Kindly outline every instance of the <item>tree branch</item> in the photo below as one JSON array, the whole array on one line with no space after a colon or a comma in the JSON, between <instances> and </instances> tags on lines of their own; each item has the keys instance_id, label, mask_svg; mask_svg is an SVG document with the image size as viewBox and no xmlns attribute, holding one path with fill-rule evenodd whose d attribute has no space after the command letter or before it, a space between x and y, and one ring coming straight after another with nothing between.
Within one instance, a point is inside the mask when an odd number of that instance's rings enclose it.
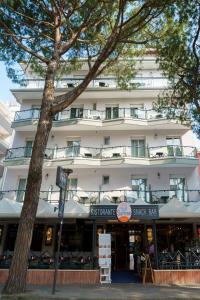
<instances>
[{"instance_id":1,"label":"tree branch","mask_svg":"<svg viewBox=\"0 0 200 300\"><path fill-rule=\"evenodd\" d=\"M108 58L115 48L119 37L119 29L118 25L120 18L121 12L120 7L116 19L115 24L112 31L103 48L101 53L97 59L95 60L94 64L82 82L76 87L71 91L66 94L62 95L56 97L56 104L52 105L51 113L54 115L60 111L64 110L67 107L83 92L90 82L96 75L101 64Z\"/></svg>"},{"instance_id":2,"label":"tree branch","mask_svg":"<svg viewBox=\"0 0 200 300\"><path fill-rule=\"evenodd\" d=\"M8 33L9 33L15 43L26 52L37 58L43 62L47 64L48 64L49 60L47 59L43 56L30 49L30 48L26 46L22 43L21 42L20 40L16 38L15 34L10 30L4 22L0 19L0 26Z\"/></svg>"},{"instance_id":3,"label":"tree branch","mask_svg":"<svg viewBox=\"0 0 200 300\"><path fill-rule=\"evenodd\" d=\"M38 20L22 13L21 13L14 9L9 5L7 4L9 3L4 2L4 6L5 4L11 11L12 9L12 12L29 20L30 21L31 21L38 24L42 24L46 25L51 26L53 27L54 26L50 23L46 21L40 20Z\"/></svg>"},{"instance_id":4,"label":"tree branch","mask_svg":"<svg viewBox=\"0 0 200 300\"><path fill-rule=\"evenodd\" d=\"M64 54L74 45L81 33L85 32L87 30L88 26L92 26L96 25L100 23L104 16L103 15L100 19L98 15L91 23L90 20L92 15L92 11L94 11L96 7L94 4L93 8L91 8L87 15L85 17L82 23L79 27L78 31L74 33L71 27L72 34L71 38L67 42L63 44L60 50L60 56L62 56Z\"/></svg>"}]
</instances>

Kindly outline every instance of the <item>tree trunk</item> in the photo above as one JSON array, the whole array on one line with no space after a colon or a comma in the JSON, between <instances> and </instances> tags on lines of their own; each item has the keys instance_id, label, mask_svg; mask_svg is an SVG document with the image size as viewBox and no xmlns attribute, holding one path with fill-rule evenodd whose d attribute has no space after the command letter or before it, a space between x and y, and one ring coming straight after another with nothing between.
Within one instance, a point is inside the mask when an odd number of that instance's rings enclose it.
<instances>
[{"instance_id":1,"label":"tree trunk","mask_svg":"<svg viewBox=\"0 0 200 300\"><path fill-rule=\"evenodd\" d=\"M48 67L44 90L41 109L41 113L33 147L32 155L29 168L24 202L20 218L14 252L8 278L2 293L7 294L21 293L25 292L28 263L28 258L32 237L39 198L40 190L42 179L42 170L45 151L52 125L51 105L54 98L54 80L57 64L54 60Z\"/></svg>"}]
</instances>

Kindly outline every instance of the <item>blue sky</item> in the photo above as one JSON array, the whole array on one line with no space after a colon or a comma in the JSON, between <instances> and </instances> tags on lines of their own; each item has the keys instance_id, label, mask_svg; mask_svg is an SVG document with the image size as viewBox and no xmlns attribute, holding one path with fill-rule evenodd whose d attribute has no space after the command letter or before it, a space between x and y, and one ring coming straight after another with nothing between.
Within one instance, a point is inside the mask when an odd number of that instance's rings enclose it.
<instances>
[{"instance_id":1,"label":"blue sky","mask_svg":"<svg viewBox=\"0 0 200 300\"><path fill-rule=\"evenodd\" d=\"M0 101L4 103L8 103L13 100L15 99L10 91L11 88L13 88L17 87L17 85L12 83L12 82L7 76L6 70L5 66L3 62L0 62L0 96Z\"/></svg>"}]
</instances>

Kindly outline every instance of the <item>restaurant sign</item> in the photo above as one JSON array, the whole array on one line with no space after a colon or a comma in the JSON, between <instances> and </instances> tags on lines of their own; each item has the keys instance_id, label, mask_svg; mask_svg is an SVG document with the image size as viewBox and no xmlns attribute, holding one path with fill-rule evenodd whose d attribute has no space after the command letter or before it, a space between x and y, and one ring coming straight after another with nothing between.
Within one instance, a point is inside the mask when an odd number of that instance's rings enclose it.
<instances>
[{"instance_id":1,"label":"restaurant sign","mask_svg":"<svg viewBox=\"0 0 200 300\"><path fill-rule=\"evenodd\" d=\"M120 222L128 222L131 217L132 213L131 206L130 207L129 203L125 202L122 202L117 206L116 215L117 213L117 217Z\"/></svg>"},{"instance_id":2,"label":"restaurant sign","mask_svg":"<svg viewBox=\"0 0 200 300\"><path fill-rule=\"evenodd\" d=\"M130 205L131 209L131 218L138 219L158 219L159 217L159 212L158 205ZM93 219L117 219L117 205L91 205L90 208L90 217Z\"/></svg>"}]
</instances>

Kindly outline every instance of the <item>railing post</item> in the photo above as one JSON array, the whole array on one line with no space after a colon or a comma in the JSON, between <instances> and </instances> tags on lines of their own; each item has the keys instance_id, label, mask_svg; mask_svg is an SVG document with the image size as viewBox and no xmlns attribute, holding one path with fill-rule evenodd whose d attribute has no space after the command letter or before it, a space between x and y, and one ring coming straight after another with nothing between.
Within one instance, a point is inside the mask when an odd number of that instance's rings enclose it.
<instances>
[{"instance_id":1,"label":"railing post","mask_svg":"<svg viewBox=\"0 0 200 300\"><path fill-rule=\"evenodd\" d=\"M150 158L150 147L149 149L148 144L146 148L147 158Z\"/></svg>"},{"instance_id":2,"label":"railing post","mask_svg":"<svg viewBox=\"0 0 200 300\"><path fill-rule=\"evenodd\" d=\"M101 193L100 189L99 191L98 195L99 193L98 197L98 201L100 204Z\"/></svg>"},{"instance_id":3,"label":"railing post","mask_svg":"<svg viewBox=\"0 0 200 300\"><path fill-rule=\"evenodd\" d=\"M145 120L147 120L148 119L147 110L145 110Z\"/></svg>"}]
</instances>

